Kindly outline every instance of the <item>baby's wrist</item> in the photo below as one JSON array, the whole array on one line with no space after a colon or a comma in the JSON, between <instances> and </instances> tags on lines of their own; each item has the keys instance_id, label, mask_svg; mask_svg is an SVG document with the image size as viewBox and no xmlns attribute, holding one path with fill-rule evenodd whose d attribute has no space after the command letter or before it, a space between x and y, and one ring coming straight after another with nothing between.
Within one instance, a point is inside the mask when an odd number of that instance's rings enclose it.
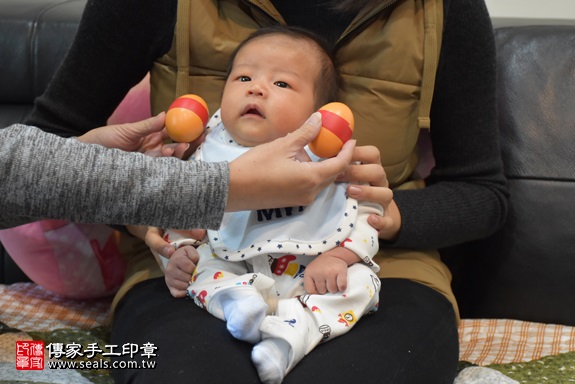
<instances>
[{"instance_id":1,"label":"baby's wrist","mask_svg":"<svg viewBox=\"0 0 575 384\"><path fill-rule=\"evenodd\" d=\"M344 246L339 246L341 247L334 248L331 253L330 251L327 255L341 260L345 262L347 266L349 266L361 261L361 260L357 254Z\"/></svg>"}]
</instances>

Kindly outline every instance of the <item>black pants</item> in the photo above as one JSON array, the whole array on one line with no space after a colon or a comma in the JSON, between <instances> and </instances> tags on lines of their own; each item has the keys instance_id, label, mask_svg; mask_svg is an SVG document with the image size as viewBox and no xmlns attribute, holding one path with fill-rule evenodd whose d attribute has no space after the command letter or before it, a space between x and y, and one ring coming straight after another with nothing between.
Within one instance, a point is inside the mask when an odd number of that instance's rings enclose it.
<instances>
[{"instance_id":1,"label":"black pants","mask_svg":"<svg viewBox=\"0 0 575 384\"><path fill-rule=\"evenodd\" d=\"M458 337L453 308L444 296L421 284L401 279L382 279L379 309L375 314L363 317L349 333L319 346L304 358L287 376L284 382L301 384L312 383L399 383L414 384L453 383L458 365ZM191 300L172 298L162 278L143 282L131 289L117 307L112 329L112 343L121 346L127 343L143 346L146 342L156 345L155 369L114 369L112 373L117 383L193 383L259 383L257 373L250 359L252 345L235 339L226 331L225 323L197 307ZM115 357L115 361L142 360L142 356L131 359L129 355Z\"/></svg>"}]
</instances>

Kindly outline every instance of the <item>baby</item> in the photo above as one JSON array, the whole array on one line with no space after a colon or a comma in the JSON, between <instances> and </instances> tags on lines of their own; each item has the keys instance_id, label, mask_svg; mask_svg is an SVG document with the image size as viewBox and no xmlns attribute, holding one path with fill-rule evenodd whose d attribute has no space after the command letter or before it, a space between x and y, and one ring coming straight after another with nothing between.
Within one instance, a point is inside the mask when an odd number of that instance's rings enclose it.
<instances>
[{"instance_id":1,"label":"baby","mask_svg":"<svg viewBox=\"0 0 575 384\"><path fill-rule=\"evenodd\" d=\"M288 372L308 353L320 343L348 332L361 316L377 309L380 281L376 274L378 267L372 260L378 249L378 232L367 223L367 216L373 213L382 214L381 205L359 202L346 196L344 183L334 183L319 194L310 206L282 207L275 209L226 213L219 231L208 231L206 241L197 248L199 260L193 274L189 268L196 262L196 254L191 245L195 240L185 238L173 231L166 231L166 238L178 248L169 261L165 280L170 287L189 281L188 295L198 305L226 322L227 329L234 337L254 344L252 359L261 380L266 383L280 383ZM239 46L232 57L222 97L221 108L209 121L207 138L193 156L194 161L230 161L253 147L286 135L300 127L313 112L323 105L336 99L338 88L338 78L333 61L323 42L310 32L297 28L276 26L258 30Z\"/></svg>"}]
</instances>

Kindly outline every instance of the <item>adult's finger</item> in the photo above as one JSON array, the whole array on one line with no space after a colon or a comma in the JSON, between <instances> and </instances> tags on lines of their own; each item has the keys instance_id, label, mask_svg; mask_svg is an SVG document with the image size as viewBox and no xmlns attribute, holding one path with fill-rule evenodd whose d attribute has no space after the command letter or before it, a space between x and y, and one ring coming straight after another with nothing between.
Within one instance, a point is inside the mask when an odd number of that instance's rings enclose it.
<instances>
[{"instance_id":1,"label":"adult's finger","mask_svg":"<svg viewBox=\"0 0 575 384\"><path fill-rule=\"evenodd\" d=\"M328 159L326 159L318 163L314 163L314 166L319 169L323 177L333 176L334 178L329 180L330 183L337 177L342 174L345 174L352 161L352 157L355 149L356 141L354 140L348 140L343 146L339 153L335 157Z\"/></svg>"},{"instance_id":2,"label":"adult's finger","mask_svg":"<svg viewBox=\"0 0 575 384\"><path fill-rule=\"evenodd\" d=\"M387 207L393 199L393 191L386 187L381 187L365 185L358 185L352 184L347 187L347 192L349 196L360 201L367 201L377 203L383 207Z\"/></svg>"},{"instance_id":3,"label":"adult's finger","mask_svg":"<svg viewBox=\"0 0 575 384\"><path fill-rule=\"evenodd\" d=\"M356 184L367 184L378 187L388 187L389 183L384 168L379 164L351 164L347 169L344 175L338 177L338 181L344 181Z\"/></svg>"},{"instance_id":4,"label":"adult's finger","mask_svg":"<svg viewBox=\"0 0 575 384\"><path fill-rule=\"evenodd\" d=\"M370 145L363 146L357 146L354 151L351 161L366 164L381 164L381 157L379 149L377 147Z\"/></svg>"},{"instance_id":5,"label":"adult's finger","mask_svg":"<svg viewBox=\"0 0 575 384\"><path fill-rule=\"evenodd\" d=\"M352 164L347 168L346 173L338 177L338 181L345 181L353 183L360 183L369 184L375 186L387 187L389 185L385 171L381 163L381 158L379 149L374 146L359 146L354 149L352 157Z\"/></svg>"},{"instance_id":6,"label":"adult's finger","mask_svg":"<svg viewBox=\"0 0 575 384\"><path fill-rule=\"evenodd\" d=\"M314 112L308 119L304 124L304 125L293 132L285 138L292 142L295 147L302 148L311 142L319 133L321 129L321 114L318 112Z\"/></svg>"},{"instance_id":7,"label":"adult's finger","mask_svg":"<svg viewBox=\"0 0 575 384\"><path fill-rule=\"evenodd\" d=\"M126 123L121 125L125 127L133 132L141 135L141 137L145 137L149 134L161 131L164 127L165 117L165 112L162 112L157 115L138 122Z\"/></svg>"}]
</instances>

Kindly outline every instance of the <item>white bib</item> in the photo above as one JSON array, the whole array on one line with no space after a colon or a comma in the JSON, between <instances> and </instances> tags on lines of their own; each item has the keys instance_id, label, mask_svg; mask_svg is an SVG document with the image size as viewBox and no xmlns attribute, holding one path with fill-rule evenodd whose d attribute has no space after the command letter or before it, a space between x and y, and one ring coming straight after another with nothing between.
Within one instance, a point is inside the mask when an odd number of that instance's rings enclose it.
<instances>
[{"instance_id":1,"label":"white bib","mask_svg":"<svg viewBox=\"0 0 575 384\"><path fill-rule=\"evenodd\" d=\"M293 207L225 213L219 231L208 230L209 241L213 251L218 257L232 261L239 261L263 254L284 253L315 256L340 245L352 232L357 216L358 208L357 201L346 196L346 183L334 183L320 192L312 204L305 207ZM236 143L225 129L219 118L220 114L216 112L210 121L206 139L194 156L196 160L212 162L233 160L250 149Z\"/></svg>"}]
</instances>

